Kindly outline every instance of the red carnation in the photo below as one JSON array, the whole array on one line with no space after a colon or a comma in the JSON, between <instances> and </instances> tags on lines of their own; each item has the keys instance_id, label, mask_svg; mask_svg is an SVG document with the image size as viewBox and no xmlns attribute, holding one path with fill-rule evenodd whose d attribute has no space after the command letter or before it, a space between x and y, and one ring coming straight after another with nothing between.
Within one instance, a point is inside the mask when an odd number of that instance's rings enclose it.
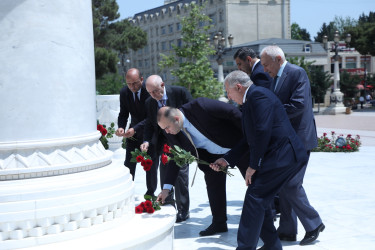
<instances>
[{"instance_id":1,"label":"red carnation","mask_svg":"<svg viewBox=\"0 0 375 250\"><path fill-rule=\"evenodd\" d=\"M148 207L146 210L147 213L154 213L155 209L151 206L152 207Z\"/></svg>"},{"instance_id":2,"label":"red carnation","mask_svg":"<svg viewBox=\"0 0 375 250\"><path fill-rule=\"evenodd\" d=\"M166 144L164 144L163 152L166 153L170 153L170 146L169 146Z\"/></svg>"},{"instance_id":3,"label":"red carnation","mask_svg":"<svg viewBox=\"0 0 375 250\"><path fill-rule=\"evenodd\" d=\"M143 202L141 202L139 206L143 208L144 210L146 207L144 202Z\"/></svg>"},{"instance_id":4,"label":"red carnation","mask_svg":"<svg viewBox=\"0 0 375 250\"><path fill-rule=\"evenodd\" d=\"M142 162L144 159L145 158L141 155L138 155L136 158L137 163L138 162Z\"/></svg>"},{"instance_id":5,"label":"red carnation","mask_svg":"<svg viewBox=\"0 0 375 250\"><path fill-rule=\"evenodd\" d=\"M161 160L164 165L168 163L168 156L164 154L161 155Z\"/></svg>"},{"instance_id":6,"label":"red carnation","mask_svg":"<svg viewBox=\"0 0 375 250\"><path fill-rule=\"evenodd\" d=\"M105 128L100 124L98 124L97 126L97 130L101 131Z\"/></svg>"},{"instance_id":7,"label":"red carnation","mask_svg":"<svg viewBox=\"0 0 375 250\"><path fill-rule=\"evenodd\" d=\"M145 167L145 163L146 165L145 160L144 158L141 162L141 166Z\"/></svg>"},{"instance_id":8,"label":"red carnation","mask_svg":"<svg viewBox=\"0 0 375 250\"><path fill-rule=\"evenodd\" d=\"M146 200L144 203L146 210L148 207L152 207L153 206L151 201L150 200Z\"/></svg>"},{"instance_id":9,"label":"red carnation","mask_svg":"<svg viewBox=\"0 0 375 250\"><path fill-rule=\"evenodd\" d=\"M143 166L145 171L149 171L150 170L153 163L151 159L147 159L143 162L145 163L141 166Z\"/></svg>"},{"instance_id":10,"label":"red carnation","mask_svg":"<svg viewBox=\"0 0 375 250\"><path fill-rule=\"evenodd\" d=\"M341 147L344 149L347 147L345 145Z\"/></svg>"},{"instance_id":11,"label":"red carnation","mask_svg":"<svg viewBox=\"0 0 375 250\"><path fill-rule=\"evenodd\" d=\"M323 133L324 138L327 134L328 133Z\"/></svg>"},{"instance_id":12,"label":"red carnation","mask_svg":"<svg viewBox=\"0 0 375 250\"><path fill-rule=\"evenodd\" d=\"M140 205L139 205L135 207L135 212L136 214L140 214L143 213L143 209L144 210L142 206Z\"/></svg>"},{"instance_id":13,"label":"red carnation","mask_svg":"<svg viewBox=\"0 0 375 250\"><path fill-rule=\"evenodd\" d=\"M352 135L350 134L348 134L347 137L351 138Z\"/></svg>"},{"instance_id":14,"label":"red carnation","mask_svg":"<svg viewBox=\"0 0 375 250\"><path fill-rule=\"evenodd\" d=\"M103 134L101 135L104 136L108 133L107 132L106 128L103 127L103 130L99 131Z\"/></svg>"},{"instance_id":15,"label":"red carnation","mask_svg":"<svg viewBox=\"0 0 375 250\"><path fill-rule=\"evenodd\" d=\"M346 145L348 146L346 147L349 151L350 150L352 149L350 145Z\"/></svg>"}]
</instances>

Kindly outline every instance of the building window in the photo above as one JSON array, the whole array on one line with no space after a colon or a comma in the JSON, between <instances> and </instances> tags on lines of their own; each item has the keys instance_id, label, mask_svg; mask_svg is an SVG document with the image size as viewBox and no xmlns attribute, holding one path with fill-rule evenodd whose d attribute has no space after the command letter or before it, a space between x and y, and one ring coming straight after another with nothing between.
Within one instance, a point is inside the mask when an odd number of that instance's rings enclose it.
<instances>
[{"instance_id":1,"label":"building window","mask_svg":"<svg viewBox=\"0 0 375 250\"><path fill-rule=\"evenodd\" d=\"M147 44L144 48L144 52L145 54L149 53L149 48Z\"/></svg>"},{"instance_id":2,"label":"building window","mask_svg":"<svg viewBox=\"0 0 375 250\"><path fill-rule=\"evenodd\" d=\"M166 28L167 27L163 26L161 28L161 35L167 34L166 33Z\"/></svg>"},{"instance_id":3,"label":"building window","mask_svg":"<svg viewBox=\"0 0 375 250\"><path fill-rule=\"evenodd\" d=\"M138 67L142 68L143 67L143 63L142 60L138 60Z\"/></svg>"},{"instance_id":4,"label":"building window","mask_svg":"<svg viewBox=\"0 0 375 250\"><path fill-rule=\"evenodd\" d=\"M173 49L173 46L174 40L170 40L172 41L169 41L169 49Z\"/></svg>"},{"instance_id":5,"label":"building window","mask_svg":"<svg viewBox=\"0 0 375 250\"><path fill-rule=\"evenodd\" d=\"M173 25L171 24L169 25L168 26L169 33L173 33Z\"/></svg>"},{"instance_id":6,"label":"building window","mask_svg":"<svg viewBox=\"0 0 375 250\"><path fill-rule=\"evenodd\" d=\"M182 39L177 39L177 47L181 48L182 46Z\"/></svg>"},{"instance_id":7,"label":"building window","mask_svg":"<svg viewBox=\"0 0 375 250\"><path fill-rule=\"evenodd\" d=\"M347 69L352 69L357 68L356 65L356 57L346 57L346 63L345 65Z\"/></svg>"},{"instance_id":8,"label":"building window","mask_svg":"<svg viewBox=\"0 0 375 250\"><path fill-rule=\"evenodd\" d=\"M150 37L153 37L153 28L151 26L150 31Z\"/></svg>"},{"instance_id":9,"label":"building window","mask_svg":"<svg viewBox=\"0 0 375 250\"><path fill-rule=\"evenodd\" d=\"M219 22L223 22L224 20L223 12L222 9L219 13Z\"/></svg>"},{"instance_id":10,"label":"building window","mask_svg":"<svg viewBox=\"0 0 375 250\"><path fill-rule=\"evenodd\" d=\"M156 36L160 35L159 34L159 28L157 26L155 29Z\"/></svg>"},{"instance_id":11,"label":"building window","mask_svg":"<svg viewBox=\"0 0 375 250\"><path fill-rule=\"evenodd\" d=\"M214 24L212 25L216 24L216 13L209 15L210 20L211 18L210 24Z\"/></svg>"},{"instance_id":12,"label":"building window","mask_svg":"<svg viewBox=\"0 0 375 250\"><path fill-rule=\"evenodd\" d=\"M176 30L179 31L180 31L182 27L181 24L182 23L176 23Z\"/></svg>"},{"instance_id":13,"label":"building window","mask_svg":"<svg viewBox=\"0 0 375 250\"><path fill-rule=\"evenodd\" d=\"M156 42L156 51L159 51L159 42Z\"/></svg>"},{"instance_id":14,"label":"building window","mask_svg":"<svg viewBox=\"0 0 375 250\"><path fill-rule=\"evenodd\" d=\"M144 60L144 65L145 67L149 67L149 60L147 59Z\"/></svg>"},{"instance_id":15,"label":"building window","mask_svg":"<svg viewBox=\"0 0 375 250\"><path fill-rule=\"evenodd\" d=\"M165 41L161 43L161 50L164 51L166 50L166 42Z\"/></svg>"},{"instance_id":16,"label":"building window","mask_svg":"<svg viewBox=\"0 0 375 250\"><path fill-rule=\"evenodd\" d=\"M306 44L304 47L304 52L307 53L311 53L311 45L310 44Z\"/></svg>"}]
</instances>

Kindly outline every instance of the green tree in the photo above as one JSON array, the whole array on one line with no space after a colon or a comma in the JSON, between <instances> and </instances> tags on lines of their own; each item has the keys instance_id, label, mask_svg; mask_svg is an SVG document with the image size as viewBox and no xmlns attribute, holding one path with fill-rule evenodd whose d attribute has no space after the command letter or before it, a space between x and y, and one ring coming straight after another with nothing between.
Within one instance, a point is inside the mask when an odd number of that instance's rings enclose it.
<instances>
[{"instance_id":1,"label":"green tree","mask_svg":"<svg viewBox=\"0 0 375 250\"><path fill-rule=\"evenodd\" d=\"M375 56L375 12L369 12L369 15L367 16L364 14L361 15L358 20L358 25L353 27L348 27L345 31L346 33L350 33L352 38L350 45L356 49L360 54L365 55L371 54L369 55Z\"/></svg>"},{"instance_id":2,"label":"green tree","mask_svg":"<svg viewBox=\"0 0 375 250\"><path fill-rule=\"evenodd\" d=\"M291 28L291 38L295 40L299 40L310 41L310 35L307 31L306 29L302 29L297 23L292 23Z\"/></svg>"},{"instance_id":3,"label":"green tree","mask_svg":"<svg viewBox=\"0 0 375 250\"><path fill-rule=\"evenodd\" d=\"M119 7L116 0L93 0L92 3L94 36L96 71L96 78L99 79L103 77L107 73L117 73L117 63L121 55L128 52L129 48L136 50L143 47L147 44L147 34L138 27L134 26L127 20L115 21L121 16L118 12Z\"/></svg>"},{"instance_id":4,"label":"green tree","mask_svg":"<svg viewBox=\"0 0 375 250\"><path fill-rule=\"evenodd\" d=\"M349 73L345 70L344 70L340 72L340 91L344 93L344 97L347 98L345 99L355 97L359 90L358 91L357 85L361 83L361 77L358 75L354 75Z\"/></svg>"},{"instance_id":5,"label":"green tree","mask_svg":"<svg viewBox=\"0 0 375 250\"><path fill-rule=\"evenodd\" d=\"M318 104L318 113L320 110L320 103L324 102L324 97L328 88L330 87L331 83L331 76L329 72L323 70L323 67L319 66L310 66L310 77L311 77L310 81L311 89L311 93L313 97Z\"/></svg>"},{"instance_id":6,"label":"green tree","mask_svg":"<svg viewBox=\"0 0 375 250\"><path fill-rule=\"evenodd\" d=\"M353 27L354 27L357 25L357 21L355 19L348 16L344 18L344 17L339 16L335 16L334 22L336 29L339 33L340 34L344 34L346 29Z\"/></svg>"},{"instance_id":7,"label":"green tree","mask_svg":"<svg viewBox=\"0 0 375 250\"><path fill-rule=\"evenodd\" d=\"M318 32L316 37L314 37L315 42L319 42L322 43L323 41L323 36L327 35L326 36L328 37L328 41L333 41L334 39L334 35L337 28L334 22L330 22L328 25L325 23L323 23L322 27L321 27L319 32Z\"/></svg>"},{"instance_id":8,"label":"green tree","mask_svg":"<svg viewBox=\"0 0 375 250\"><path fill-rule=\"evenodd\" d=\"M222 95L223 89L222 84L215 79L208 57L216 52L206 43L209 26L203 26L199 24L210 22L210 18L202 13L203 6L198 6L194 4L191 8L188 16L181 18L182 30L182 46L173 45L173 52L169 55L162 54L162 59L158 65L162 68L169 68L172 74L178 78L176 84L187 88L191 93L194 98L199 97L207 97L212 99L216 99Z\"/></svg>"},{"instance_id":9,"label":"green tree","mask_svg":"<svg viewBox=\"0 0 375 250\"><path fill-rule=\"evenodd\" d=\"M287 61L291 63L299 66L305 70L307 74L310 81L311 83L311 78L310 69L312 65L315 61L307 61L303 55L302 57L298 58L300 57L287 58Z\"/></svg>"}]
</instances>

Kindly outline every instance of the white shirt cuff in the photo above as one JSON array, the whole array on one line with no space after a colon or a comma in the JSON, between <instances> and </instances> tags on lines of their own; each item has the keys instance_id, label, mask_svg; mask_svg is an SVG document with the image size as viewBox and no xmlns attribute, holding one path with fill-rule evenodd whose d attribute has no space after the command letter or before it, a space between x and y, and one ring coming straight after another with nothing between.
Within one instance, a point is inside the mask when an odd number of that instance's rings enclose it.
<instances>
[{"instance_id":1,"label":"white shirt cuff","mask_svg":"<svg viewBox=\"0 0 375 250\"><path fill-rule=\"evenodd\" d=\"M173 187L173 185L169 184L164 184L163 187L163 189L166 189L171 190Z\"/></svg>"}]
</instances>

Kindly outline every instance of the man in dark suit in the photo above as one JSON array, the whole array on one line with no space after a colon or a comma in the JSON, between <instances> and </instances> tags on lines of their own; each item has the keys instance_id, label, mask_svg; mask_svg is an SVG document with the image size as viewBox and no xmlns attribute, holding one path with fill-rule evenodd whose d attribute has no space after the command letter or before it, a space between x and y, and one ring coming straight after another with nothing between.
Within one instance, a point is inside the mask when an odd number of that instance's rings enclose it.
<instances>
[{"instance_id":1,"label":"man in dark suit","mask_svg":"<svg viewBox=\"0 0 375 250\"><path fill-rule=\"evenodd\" d=\"M137 163L130 162L132 157L131 152L140 147L143 141L143 134L146 115L145 104L146 99L150 96L145 87L142 76L138 69L132 68L126 72L126 80L127 86L123 87L120 93L120 112L118 116L118 128L116 131L117 136L128 138L126 145L126 156L124 164L128 167L133 177L133 182L135 177L136 165ZM154 193L157 187L157 179L158 157L155 152L150 152L150 156L152 156L153 164L150 171L146 171L146 182L147 190L146 194L154 196ZM130 113L131 117L131 122L129 128L125 131Z\"/></svg>"},{"instance_id":2,"label":"man in dark suit","mask_svg":"<svg viewBox=\"0 0 375 250\"><path fill-rule=\"evenodd\" d=\"M317 135L315 121L313 113L310 83L305 70L286 61L283 51L277 46L267 46L261 52L261 61L265 71L269 73L274 79L271 89L282 102L292 126L304 144L309 159L311 150L317 146ZM297 215L306 231L305 236L300 243L300 245L306 245L311 243L317 239L320 233L325 227L317 211L310 205L302 184L308 162L307 162L300 171L281 191L279 195L280 207L280 222L278 230L279 236L281 240L292 241L296 241L297 227Z\"/></svg>"},{"instance_id":3,"label":"man in dark suit","mask_svg":"<svg viewBox=\"0 0 375 250\"><path fill-rule=\"evenodd\" d=\"M300 170L307 159L302 143L291 126L285 111L279 99L268 89L254 85L247 74L241 71L233 71L225 79L225 88L229 98L239 104L243 104L242 115L242 125L244 132L244 138L230 151L210 166L217 171L218 166L234 165L244 152L245 145L250 147L250 159L247 166L245 181L248 187L245 198L237 236L238 245L237 249L256 249L259 237L264 241L263 249L283 249L273 223L273 218L271 210L271 204L275 195L282 187L291 178Z\"/></svg>"},{"instance_id":4,"label":"man in dark suit","mask_svg":"<svg viewBox=\"0 0 375 250\"><path fill-rule=\"evenodd\" d=\"M241 125L241 112L232 105L206 98L197 98L197 99L182 106L178 109L168 107L160 108L158 115L158 124L164 131L169 145L172 146L176 145L190 152L198 158L207 162L211 162L220 157L236 144L243 137ZM227 232L226 189L226 174L223 172L217 172L211 169L208 165L202 164L198 164L199 169L204 172L204 176L206 184L208 197L212 215L212 224L207 228L199 233L202 236L212 235L221 232ZM157 198L163 202L167 196L170 187L174 184L180 170L176 165L174 161L170 161L167 170L164 182L170 186L165 185ZM247 158L243 162L246 167Z\"/></svg>"},{"instance_id":5,"label":"man in dark suit","mask_svg":"<svg viewBox=\"0 0 375 250\"><path fill-rule=\"evenodd\" d=\"M165 138L157 123L157 112L160 107L167 105L173 107L178 107L194 99L186 88L178 86L166 86L159 75L150 75L146 81L146 88L151 97L146 102L147 119L145 123L144 142L141 146L141 150L146 151L150 148L160 153L165 142ZM189 205L190 201L189 199L188 178L189 170L188 165L180 171L175 187L175 195L177 207L177 215L176 222L181 222L187 220L189 217ZM160 172L161 188L164 184L165 166L160 166Z\"/></svg>"},{"instance_id":6,"label":"man in dark suit","mask_svg":"<svg viewBox=\"0 0 375 250\"><path fill-rule=\"evenodd\" d=\"M257 86L261 86L269 89L273 81L273 80L264 70L259 58L257 58L256 54L252 49L245 47L241 47L243 48L238 49L233 58L236 62L238 69L244 72L249 75L253 83Z\"/></svg>"}]
</instances>

